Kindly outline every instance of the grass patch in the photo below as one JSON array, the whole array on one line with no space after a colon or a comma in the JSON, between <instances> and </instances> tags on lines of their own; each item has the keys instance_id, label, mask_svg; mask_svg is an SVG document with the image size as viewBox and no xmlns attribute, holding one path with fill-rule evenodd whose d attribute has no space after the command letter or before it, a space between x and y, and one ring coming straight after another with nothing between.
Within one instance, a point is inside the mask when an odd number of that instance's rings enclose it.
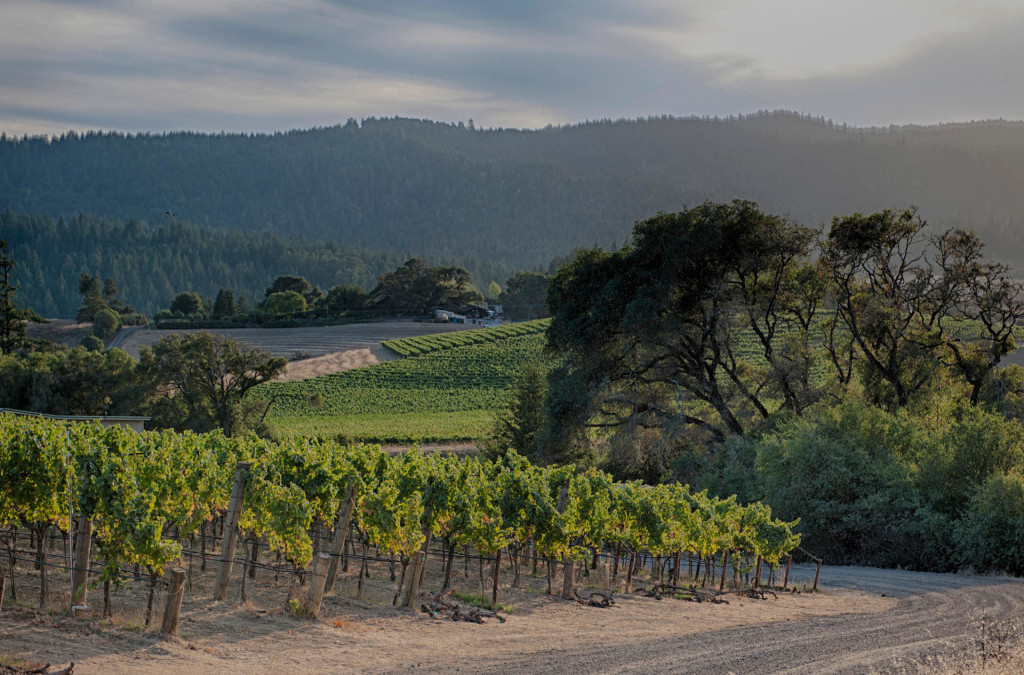
<instances>
[{"instance_id":1,"label":"grass patch","mask_svg":"<svg viewBox=\"0 0 1024 675\"><path fill-rule=\"evenodd\" d=\"M422 413L366 414L362 415L282 416L273 420L274 435L335 438L344 443L357 442L376 444L403 444L468 441L486 436L493 425L494 412L487 410L470 410L454 412Z\"/></svg>"},{"instance_id":2,"label":"grass patch","mask_svg":"<svg viewBox=\"0 0 1024 675\"><path fill-rule=\"evenodd\" d=\"M497 611L508 614L514 613L514 605L498 603L497 608L490 603L490 596L484 595L458 592L453 590L451 595L466 604L489 610Z\"/></svg>"},{"instance_id":3,"label":"grass patch","mask_svg":"<svg viewBox=\"0 0 1024 675\"><path fill-rule=\"evenodd\" d=\"M0 652L0 668L6 668L15 671L30 671L42 668L45 664L38 662L30 661L18 656L5 652Z\"/></svg>"}]
</instances>

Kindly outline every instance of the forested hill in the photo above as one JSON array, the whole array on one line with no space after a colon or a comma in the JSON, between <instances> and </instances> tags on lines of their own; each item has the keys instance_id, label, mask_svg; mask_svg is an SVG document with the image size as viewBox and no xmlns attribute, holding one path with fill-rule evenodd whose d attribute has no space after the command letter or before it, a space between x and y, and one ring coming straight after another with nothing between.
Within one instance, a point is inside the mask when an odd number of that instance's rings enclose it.
<instances>
[{"instance_id":1,"label":"forested hill","mask_svg":"<svg viewBox=\"0 0 1024 675\"><path fill-rule=\"evenodd\" d=\"M31 308L47 317L72 318L82 301L77 283L82 272L116 280L121 299L150 316L158 309L167 308L174 295L182 291L197 292L212 300L220 288L231 288L251 306L264 298L264 291L279 274L298 274L325 290L339 284L355 284L367 289L375 286L378 276L403 264L413 252L377 251L329 242L281 237L270 234L207 228L179 222L150 227L136 220L123 222L82 215L59 219L19 214L8 210L0 212L0 239L5 239L16 264L12 274L19 287L16 298L18 305ZM461 265L469 269L478 285L485 289L491 280L502 284L515 270L492 262L464 258L456 260L437 259L432 262Z\"/></svg>"},{"instance_id":2,"label":"forested hill","mask_svg":"<svg viewBox=\"0 0 1024 675\"><path fill-rule=\"evenodd\" d=\"M543 264L575 247L624 241L633 223L661 210L676 211L704 200L753 199L769 212L787 213L807 225L828 222L833 215L915 204L926 219L939 226L962 225L976 229L996 253L1020 268L1024 262L1024 241L1017 238L1024 199L1024 124L1003 122L860 130L788 112L722 120L669 118L594 122L532 131L492 130L405 119L370 119L329 128L265 135L176 133L166 135L68 134L58 139L4 139L0 144L0 207L55 216L84 212L161 224L175 218L201 224L331 240L349 246L497 260L521 269Z\"/></svg>"}]
</instances>

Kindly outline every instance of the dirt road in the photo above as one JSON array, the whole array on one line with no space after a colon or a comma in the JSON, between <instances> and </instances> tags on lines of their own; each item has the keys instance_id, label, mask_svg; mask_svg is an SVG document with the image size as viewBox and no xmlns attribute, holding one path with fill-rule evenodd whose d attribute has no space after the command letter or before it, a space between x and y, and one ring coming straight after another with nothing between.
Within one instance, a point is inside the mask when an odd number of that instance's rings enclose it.
<instances>
[{"instance_id":1,"label":"dirt road","mask_svg":"<svg viewBox=\"0 0 1024 675\"><path fill-rule=\"evenodd\" d=\"M823 581L835 592L839 588L898 598L894 606L886 611L863 614L815 617L719 630L685 638L661 638L633 644L585 643L505 659L499 667L474 667L479 673L579 672L597 673L670 672L731 673L851 673L886 672L899 660L914 660L930 654L962 650L980 634L977 622L983 615L995 621L1016 619L1024 609L1024 584L1019 580L919 573L863 568L824 568Z\"/></svg>"},{"instance_id":2,"label":"dirt road","mask_svg":"<svg viewBox=\"0 0 1024 675\"><path fill-rule=\"evenodd\" d=\"M734 598L725 606L623 595L613 609L586 608L542 595L543 579L528 578L527 588L503 590L503 600L516 606L506 623L466 624L435 619L390 607L392 584L379 568L373 575L365 602L353 600L355 574L340 580L337 595L327 598L320 621L296 618L278 608L285 588L265 577L250 586L250 604L209 602L205 581L184 604L181 640L167 640L139 629L130 615L113 623L73 621L17 608L0 613L0 651L58 664L76 660L76 673L221 673L340 672L403 673L411 671L493 673L887 673L903 661L941 653L963 654L980 634L977 622L983 615L996 622L1017 618L1024 607L1024 583L1018 580L853 568L825 568L821 576L825 593L790 595L764 601ZM474 589L474 573L456 583Z\"/></svg>"}]
</instances>

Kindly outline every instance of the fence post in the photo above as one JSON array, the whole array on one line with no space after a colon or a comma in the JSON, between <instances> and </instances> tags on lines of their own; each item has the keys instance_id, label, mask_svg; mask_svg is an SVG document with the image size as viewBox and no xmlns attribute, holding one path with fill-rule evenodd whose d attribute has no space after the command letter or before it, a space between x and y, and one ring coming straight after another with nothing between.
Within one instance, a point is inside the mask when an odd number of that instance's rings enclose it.
<instances>
[{"instance_id":1,"label":"fence post","mask_svg":"<svg viewBox=\"0 0 1024 675\"><path fill-rule=\"evenodd\" d=\"M329 554L320 552L315 559L306 606L307 611L313 618L317 618L320 612L322 600L324 593L326 579L331 558Z\"/></svg>"},{"instance_id":2,"label":"fence post","mask_svg":"<svg viewBox=\"0 0 1024 675\"><path fill-rule=\"evenodd\" d=\"M161 633L168 635L175 635L183 596L183 585L185 577L185 570L181 568L173 568L169 570L170 576L170 581L161 628Z\"/></svg>"},{"instance_id":3,"label":"fence post","mask_svg":"<svg viewBox=\"0 0 1024 675\"><path fill-rule=\"evenodd\" d=\"M234 554L238 537L238 523L243 505L247 473L251 467L251 462L237 462L236 470L223 536L221 556L221 564L218 570L213 599L222 601L227 599L227 591L230 580Z\"/></svg>"},{"instance_id":4,"label":"fence post","mask_svg":"<svg viewBox=\"0 0 1024 675\"><path fill-rule=\"evenodd\" d=\"M817 567L813 586L812 590L816 592L820 573L823 561L824 560L819 558L817 561Z\"/></svg>"},{"instance_id":5,"label":"fence post","mask_svg":"<svg viewBox=\"0 0 1024 675\"><path fill-rule=\"evenodd\" d=\"M343 505L339 512L334 531L334 537L330 551L331 559L328 569L325 584L325 590L330 592L333 588L343 547L348 536L350 523L355 501L355 479L350 479L347 487Z\"/></svg>"},{"instance_id":6,"label":"fence post","mask_svg":"<svg viewBox=\"0 0 1024 675\"><path fill-rule=\"evenodd\" d=\"M784 578L783 588L788 588L788 581L792 559L792 555L788 555L787 558L786 567L785 571Z\"/></svg>"}]
</instances>

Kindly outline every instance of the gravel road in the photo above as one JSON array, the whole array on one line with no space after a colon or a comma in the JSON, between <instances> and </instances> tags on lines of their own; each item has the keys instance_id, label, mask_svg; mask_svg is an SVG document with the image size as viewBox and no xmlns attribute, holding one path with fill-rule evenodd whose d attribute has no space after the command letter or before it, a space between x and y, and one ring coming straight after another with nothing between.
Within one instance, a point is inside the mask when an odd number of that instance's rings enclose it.
<instances>
[{"instance_id":1,"label":"gravel road","mask_svg":"<svg viewBox=\"0 0 1024 675\"><path fill-rule=\"evenodd\" d=\"M726 629L671 639L662 638L631 644L602 643L566 645L550 651L503 659L500 668L474 670L480 673L584 672L589 673L801 673L883 673L893 669L896 659L909 659L961 649L979 635L977 620L984 616L996 621L1017 619L1024 609L1024 581L1011 579L908 572L851 567L824 568L821 576L825 588L844 588L899 598L895 607L886 612L822 617Z\"/></svg>"}]
</instances>

